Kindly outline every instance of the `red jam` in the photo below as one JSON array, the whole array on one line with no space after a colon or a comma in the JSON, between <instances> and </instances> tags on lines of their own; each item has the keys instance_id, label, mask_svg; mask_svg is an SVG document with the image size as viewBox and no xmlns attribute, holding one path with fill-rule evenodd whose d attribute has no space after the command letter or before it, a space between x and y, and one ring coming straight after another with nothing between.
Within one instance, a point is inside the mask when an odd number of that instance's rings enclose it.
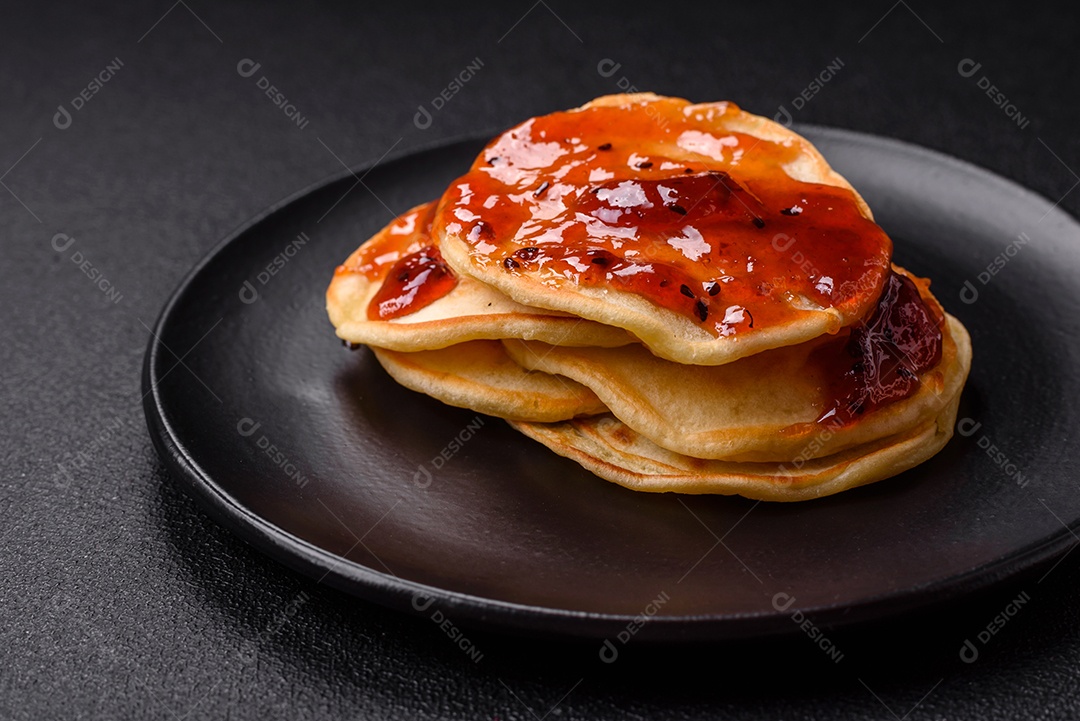
<instances>
[{"instance_id":1,"label":"red jam","mask_svg":"<svg viewBox=\"0 0 1080 721\"><path fill-rule=\"evenodd\" d=\"M823 366L827 380L826 390L827 404L817 423L844 426L852 424L865 414L890 403L910 397L919 389L921 375L938 365L942 355L942 327L944 320L937 309L924 302L914 282L907 277L891 273L877 306L868 318L852 327L846 341L826 344L812 354L810 362Z\"/></svg>"},{"instance_id":2,"label":"red jam","mask_svg":"<svg viewBox=\"0 0 1080 721\"><path fill-rule=\"evenodd\" d=\"M837 308L848 318L862 317L874 306L890 269L891 241L877 225L863 216L853 193L847 189L793 180L782 168L801 154L799 143L774 142L720 129L723 116L738 114L736 106L724 103L694 106L678 99L660 99L619 107L600 107L533 118L495 139L475 162L470 172L449 186L434 222L471 243L473 259L480 265L499 264L502 272L532 275L556 287L567 282L634 293L691 319L715 335L744 334L790 321L808 312L791 306Z\"/></svg>"},{"instance_id":3,"label":"red jam","mask_svg":"<svg viewBox=\"0 0 1080 721\"><path fill-rule=\"evenodd\" d=\"M404 213L360 247L354 255L336 269L336 274L357 273L372 281L376 281L385 277L391 266L403 257L431 244L430 230L436 202L428 202Z\"/></svg>"},{"instance_id":4,"label":"red jam","mask_svg":"<svg viewBox=\"0 0 1080 721\"><path fill-rule=\"evenodd\" d=\"M387 320L414 313L449 293L457 285L456 277L432 242L429 232L436 202L430 202L407 212L369 241L345 264L337 268L336 274L357 273L374 282L383 281L369 304L367 313L369 320Z\"/></svg>"},{"instance_id":5,"label":"red jam","mask_svg":"<svg viewBox=\"0 0 1080 721\"><path fill-rule=\"evenodd\" d=\"M457 279L435 246L429 245L419 251L405 256L392 266L369 305L367 317L371 320L387 320L414 313L450 292L456 285Z\"/></svg>"}]
</instances>

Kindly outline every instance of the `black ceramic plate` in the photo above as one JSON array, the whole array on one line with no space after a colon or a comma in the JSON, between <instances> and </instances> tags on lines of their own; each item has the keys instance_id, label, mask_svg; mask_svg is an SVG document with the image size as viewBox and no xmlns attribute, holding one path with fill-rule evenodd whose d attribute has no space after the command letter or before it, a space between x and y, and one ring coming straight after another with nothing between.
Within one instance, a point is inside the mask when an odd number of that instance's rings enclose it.
<instances>
[{"instance_id":1,"label":"black ceramic plate","mask_svg":"<svg viewBox=\"0 0 1080 721\"><path fill-rule=\"evenodd\" d=\"M145 363L146 411L152 437L171 472L223 523L249 542L293 568L364 598L430 617L438 610L456 623L613 638L648 614L635 638L735 637L790 630L796 608L823 625L867 620L956 597L1070 550L1080 511L1076 480L1080 350L1080 225L1046 200L976 167L900 142L835 130L804 128L807 135L864 196L895 243L897 263L932 279L938 299L971 330L975 359L960 411L961 431L938 457L897 478L817 501L794 504L759 504L739 498L638 494L602 481L493 419L451 407L403 389L387 377L366 349L349 352L336 339L324 311L324 291L335 266L397 212L436 196L466 168L483 143L468 141L408 156L373 169L359 184L352 175L317 187L263 215L222 243L183 283L161 314Z\"/></svg>"}]
</instances>

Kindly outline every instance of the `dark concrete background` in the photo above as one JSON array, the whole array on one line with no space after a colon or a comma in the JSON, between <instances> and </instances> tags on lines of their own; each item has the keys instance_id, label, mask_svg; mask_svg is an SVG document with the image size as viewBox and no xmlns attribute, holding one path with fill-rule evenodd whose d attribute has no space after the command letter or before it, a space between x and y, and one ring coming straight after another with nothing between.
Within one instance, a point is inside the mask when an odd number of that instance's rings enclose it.
<instances>
[{"instance_id":1,"label":"dark concrete background","mask_svg":"<svg viewBox=\"0 0 1080 721\"><path fill-rule=\"evenodd\" d=\"M972 665L959 662L958 641L982 628L1023 587L1015 582L949 608L841 634L846 662L834 665L804 638L682 648L628 647L616 665L598 664L595 645L529 641L477 633L485 658L472 664L433 625L354 600L287 571L218 528L165 476L143 422L139 372L149 326L180 277L228 231L284 196L342 169L402 152L445 139L496 130L533 114L576 105L625 85L702 100L730 98L749 110L773 116L837 58L843 67L793 118L900 138L958 156L1017 180L1076 214L1080 193L1070 194L1080 162L1077 22L1032 4L939 6L923 1L784 7L763 3L592 5L560 1L502 3L494 11L404 4L164 1L136 5L0 3L0 293L3 321L0 462L0 718L674 718L1076 718L1080 713L1079 553L1066 559ZM421 130L413 117L476 58L483 67ZM256 87L262 75L279 88L306 121L300 129ZM977 85L985 75L1029 121L1019 128ZM119 70L77 110L71 101L111 64ZM243 58L262 63L257 75L245 79L236 70ZM982 67L965 79L957 65L968 57ZM61 104L72 116L66 129L53 122ZM605 58L621 65L609 78L597 71Z\"/></svg>"}]
</instances>

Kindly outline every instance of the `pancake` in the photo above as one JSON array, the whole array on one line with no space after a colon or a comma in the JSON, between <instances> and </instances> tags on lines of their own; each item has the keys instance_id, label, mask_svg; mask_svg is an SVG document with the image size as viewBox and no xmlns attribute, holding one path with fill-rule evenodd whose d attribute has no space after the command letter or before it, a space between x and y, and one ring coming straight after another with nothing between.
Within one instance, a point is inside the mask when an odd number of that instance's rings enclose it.
<instances>
[{"instance_id":1,"label":"pancake","mask_svg":"<svg viewBox=\"0 0 1080 721\"><path fill-rule=\"evenodd\" d=\"M513 301L500 292L473 279L446 273L437 289L447 291L423 306L414 297L412 306L399 308L408 312L385 319L369 317L369 308L391 272L401 262L434 246L429 231L434 202L412 208L360 246L336 271L326 294L327 310L339 338L354 344L367 344L400 351L439 349L472 340L510 338L534 339L556 345L585 345L607 347L631 342L632 338L623 330L588 321L563 313L529 308ZM427 284L420 282L414 290L423 290L430 282L433 269L428 268Z\"/></svg>"},{"instance_id":2,"label":"pancake","mask_svg":"<svg viewBox=\"0 0 1080 721\"><path fill-rule=\"evenodd\" d=\"M338 267L326 294L328 315L342 340L370 345L378 361L398 383L448 404L507 419L512 426L609 481L641 491L736 494L759 500L792 501L820 497L896 475L930 458L949 440L973 353L967 331L933 298L928 283L891 264L892 244L862 199L806 139L728 102L701 104L647 94L602 97L578 109L530 119L495 138L439 200L415 207L375 234Z\"/></svg>"},{"instance_id":3,"label":"pancake","mask_svg":"<svg viewBox=\"0 0 1080 721\"><path fill-rule=\"evenodd\" d=\"M377 348L372 349L383 368L401 385L433 397L445 403L508 419L544 422L552 422L605 412L605 408L592 391L572 380L540 372L528 372L511 359L498 341L477 340L442 349L407 353Z\"/></svg>"},{"instance_id":4,"label":"pancake","mask_svg":"<svg viewBox=\"0 0 1080 721\"><path fill-rule=\"evenodd\" d=\"M720 365L773 348L802 343L856 322L876 303L888 274L892 245L861 198L807 140L780 125L726 103L699 104L647 94L600 97L579 109L531 119L501 134L479 155L469 172L450 185L439 204L432 227L445 262L461 276L475 278L527 306L560 311L629 331L659 357L683 364Z\"/></svg>"},{"instance_id":5,"label":"pancake","mask_svg":"<svg viewBox=\"0 0 1080 721\"><path fill-rule=\"evenodd\" d=\"M922 425L938 414L944 401L953 398L964 384L970 367L971 347L965 328L955 318L945 315L939 362L919 374L912 394L842 422L827 418L819 422L830 410L833 377L849 368L853 360L848 354L849 332L819 338L799 345L771 350L721 366L687 366L660 359L640 345L615 349L583 348L558 348L538 342L504 341L508 353L522 366L572 378L593 390L615 417L646 438L667 449L697 458L739 461L778 461L825 456ZM937 307L927 288L922 288L922 300Z\"/></svg>"},{"instance_id":6,"label":"pancake","mask_svg":"<svg viewBox=\"0 0 1080 721\"><path fill-rule=\"evenodd\" d=\"M736 495L762 501L801 501L830 495L895 476L926 461L940 451L952 436L960 394L947 402L937 417L910 430L829 456L800 463L754 463L696 459L661 448L608 414L553 424L510 422L517 430L547 446L556 453L574 460L599 477L636 491Z\"/></svg>"}]
</instances>

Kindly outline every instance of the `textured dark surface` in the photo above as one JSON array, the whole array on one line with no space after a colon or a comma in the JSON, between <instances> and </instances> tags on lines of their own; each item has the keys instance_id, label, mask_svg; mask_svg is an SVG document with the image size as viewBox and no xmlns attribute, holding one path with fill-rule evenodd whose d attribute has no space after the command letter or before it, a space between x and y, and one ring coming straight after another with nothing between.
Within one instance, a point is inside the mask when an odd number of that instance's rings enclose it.
<instances>
[{"instance_id":1,"label":"textured dark surface","mask_svg":"<svg viewBox=\"0 0 1080 721\"><path fill-rule=\"evenodd\" d=\"M833 166L858 188L896 244L895 262L933 280L935 292L968 328L976 359L958 412L963 433L977 420L984 432L957 439L935 458L900 478L804 504L755 503L745 499L636 493L597 479L577 464L523 438L508 425L407 390L389 378L369 351L348 352L328 330L324 290L328 270L391 216L379 203L406 208L440 194L480 152L483 142L465 141L391 160L361 174L370 193L349 193L351 175L321 187L249 227L215 251L184 284L155 327L144 383L149 426L168 469L232 529L263 551L327 584L408 611L415 592L435 603L422 614L444 613L458 623L612 639L625 630L651 601L662 599L634 639L730 639L793 632L793 608L833 627L898 615L984 587L1011 571L1054 558L1076 543L1061 518L1080 524L1080 504L1072 468L1080 463L1080 448L1061 442L1056 429L1080 426L1080 380L1071 370L1080 364L1080 224L1048 201L979 168L909 144L858 133L799 126ZM1000 252L1002 228L1025 228L1032 240L973 304L960 302L960 289ZM983 438L1009 439L1006 469L979 446ZM300 228L306 240L275 275L259 274L292 245ZM1029 307L1040 307L1045 323L1026 323ZM1014 412L1025 405L1044 409L1037 418ZM1023 469L1024 484L1007 477L1009 467Z\"/></svg>"},{"instance_id":2,"label":"textured dark surface","mask_svg":"<svg viewBox=\"0 0 1080 721\"><path fill-rule=\"evenodd\" d=\"M872 3L854 12L820 9L793 14L765 4L686 18L678 5L638 16L619 5L541 4L514 3L489 16L457 9L241 4L177 3L165 3L119 9L85 3L76 14L41 4L3 6L0 36L3 100L0 129L3 306L0 540L0 718L123 718L200 716L239 718L533 718L651 718L1073 718L1080 714L1080 619L1074 587L1080 576L1080 553L1069 556L1038 583L1042 571L952 608L833 636L845 659L835 664L806 638L673 649L629 644L615 664L600 664L596 645L545 643L467 632L484 657L474 664L434 625L356 601L284 570L217 527L167 478L149 443L140 407L139 370L148 328L174 285L230 229L301 187L350 165L574 104L628 84L696 99L735 98L747 109L772 116L837 57L844 67L795 118L906 139L984 165L1057 201L1076 183L1078 106L1071 92L1078 58L1072 22L1031 5L939 11L926 3ZM1023 592L1031 598L970 664L961 663L958 649ZM412 117L476 57L484 67L421 131ZM124 65L60 131L52 117L116 57ZM985 74L1031 121L1019 129L976 85ZM265 74L309 121L300 130L255 85ZM70 258L79 251L122 295L114 304ZM970 79L956 72L964 57L983 63ZM244 57L263 64L249 79L235 70ZM605 57L623 65L611 78L596 72ZM1080 196L1069 193L1061 205L1076 214Z\"/></svg>"}]
</instances>

